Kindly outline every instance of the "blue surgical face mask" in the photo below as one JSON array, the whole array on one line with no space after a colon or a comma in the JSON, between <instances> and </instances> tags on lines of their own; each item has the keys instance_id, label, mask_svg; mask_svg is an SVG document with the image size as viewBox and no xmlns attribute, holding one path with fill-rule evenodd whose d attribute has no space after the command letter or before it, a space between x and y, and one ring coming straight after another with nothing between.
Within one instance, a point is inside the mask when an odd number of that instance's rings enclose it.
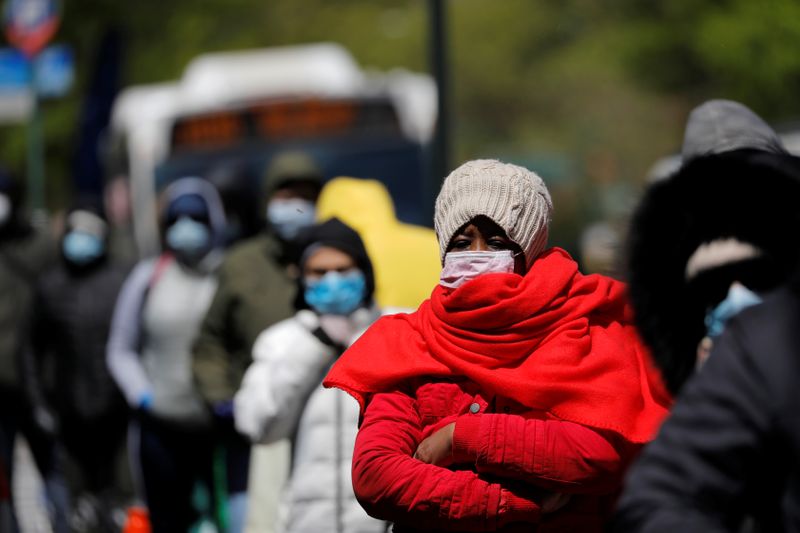
<instances>
[{"instance_id":1,"label":"blue surgical face mask","mask_svg":"<svg viewBox=\"0 0 800 533\"><path fill-rule=\"evenodd\" d=\"M205 251L210 247L211 239L211 234L209 228L204 224L187 217L182 216L167 229L166 234L166 243L174 252L195 256Z\"/></svg>"},{"instance_id":2,"label":"blue surgical face mask","mask_svg":"<svg viewBox=\"0 0 800 533\"><path fill-rule=\"evenodd\" d=\"M730 288L725 298L717 306L707 313L705 318L705 322L707 329L707 336L713 338L719 336L723 331L728 320L743 310L754 305L761 303L762 299L756 294L740 283L734 283Z\"/></svg>"},{"instance_id":3,"label":"blue surgical face mask","mask_svg":"<svg viewBox=\"0 0 800 533\"><path fill-rule=\"evenodd\" d=\"M366 280L364 274L359 270L353 270L345 273L329 272L320 278L313 280L306 280L305 299L309 306L321 314L347 315L356 310L362 303L366 294Z\"/></svg>"},{"instance_id":4,"label":"blue surgical face mask","mask_svg":"<svg viewBox=\"0 0 800 533\"><path fill-rule=\"evenodd\" d=\"M102 256L105 250L105 244L102 238L89 233L78 231L71 231L65 235L62 241L62 251L66 259L72 263L80 266L88 264Z\"/></svg>"},{"instance_id":5,"label":"blue surgical face mask","mask_svg":"<svg viewBox=\"0 0 800 533\"><path fill-rule=\"evenodd\" d=\"M283 239L289 241L293 240L303 228L313 225L316 213L314 202L298 198L291 199L275 199L270 201L267 208L267 218L269 223L276 233Z\"/></svg>"}]
</instances>

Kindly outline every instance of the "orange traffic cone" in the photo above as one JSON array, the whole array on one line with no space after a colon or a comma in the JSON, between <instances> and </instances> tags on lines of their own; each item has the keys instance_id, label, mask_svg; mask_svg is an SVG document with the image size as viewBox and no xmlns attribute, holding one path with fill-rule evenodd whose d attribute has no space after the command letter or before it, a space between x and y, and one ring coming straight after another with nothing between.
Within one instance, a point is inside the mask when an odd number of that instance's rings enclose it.
<instances>
[{"instance_id":1,"label":"orange traffic cone","mask_svg":"<svg viewBox=\"0 0 800 533\"><path fill-rule=\"evenodd\" d=\"M137 506L133 506L128 509L128 512L126 522L121 533L151 533L151 529L148 512L145 507Z\"/></svg>"}]
</instances>

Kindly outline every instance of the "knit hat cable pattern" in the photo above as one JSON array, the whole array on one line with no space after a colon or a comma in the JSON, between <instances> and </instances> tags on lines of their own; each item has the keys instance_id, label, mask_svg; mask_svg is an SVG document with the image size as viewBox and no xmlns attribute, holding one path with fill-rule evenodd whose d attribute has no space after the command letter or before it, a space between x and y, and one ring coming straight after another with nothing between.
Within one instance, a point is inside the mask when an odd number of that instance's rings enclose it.
<instances>
[{"instance_id":1,"label":"knit hat cable pattern","mask_svg":"<svg viewBox=\"0 0 800 533\"><path fill-rule=\"evenodd\" d=\"M440 247L440 257L442 262L448 245L457 231L470 220L481 215L486 216L500 226L511 240L519 245L525 255L527 268L546 247L552 210L552 200L544 182L537 174L525 168L495 160L474 160L461 165L448 175L436 200L434 219L434 224Z\"/></svg>"}]
</instances>

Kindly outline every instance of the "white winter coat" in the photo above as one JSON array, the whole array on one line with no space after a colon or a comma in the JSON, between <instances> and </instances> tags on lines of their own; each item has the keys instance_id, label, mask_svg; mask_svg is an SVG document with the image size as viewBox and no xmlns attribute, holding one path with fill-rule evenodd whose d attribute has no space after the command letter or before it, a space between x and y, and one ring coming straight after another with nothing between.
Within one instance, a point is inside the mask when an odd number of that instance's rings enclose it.
<instances>
[{"instance_id":1,"label":"white winter coat","mask_svg":"<svg viewBox=\"0 0 800 533\"><path fill-rule=\"evenodd\" d=\"M386 524L368 516L355 499L351 479L351 464L359 413L357 401L338 389L324 389L321 385L322 379L339 354L337 349L322 342L312 332L321 325L319 317L311 311L303 310L265 330L254 343L253 360L234 399L235 427L256 442L269 443L283 438L294 437L292 470L281 503L277 531L291 533L317 533L321 531L356 533L385 532ZM346 328L350 333L342 344L350 345L377 317L375 310L359 309L352 316ZM341 330L332 337L342 338Z\"/></svg>"}]
</instances>

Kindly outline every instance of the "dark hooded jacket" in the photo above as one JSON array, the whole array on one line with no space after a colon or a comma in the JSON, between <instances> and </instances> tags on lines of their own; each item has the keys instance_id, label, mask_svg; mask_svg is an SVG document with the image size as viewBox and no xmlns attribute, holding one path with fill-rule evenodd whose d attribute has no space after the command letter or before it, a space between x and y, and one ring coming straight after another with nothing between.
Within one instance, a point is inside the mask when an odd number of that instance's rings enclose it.
<instances>
[{"instance_id":1,"label":"dark hooded jacket","mask_svg":"<svg viewBox=\"0 0 800 533\"><path fill-rule=\"evenodd\" d=\"M88 419L123 411L126 405L106 366L105 353L111 319L118 293L129 271L129 265L117 263L109 260L107 250L101 257L82 267L75 266L64 258L45 273L37 285L30 342L23 361L22 370L26 392L33 405L51 405L60 414Z\"/></svg>"},{"instance_id":2,"label":"dark hooded jacket","mask_svg":"<svg viewBox=\"0 0 800 533\"><path fill-rule=\"evenodd\" d=\"M800 232L800 160L786 154L774 132L753 113L735 102L713 101L694 111L687 126L683 166L673 175L650 186L632 217L627 246L627 265L631 296L640 333L651 349L671 391L676 393L694 370L698 344L705 335L704 318L708 310L722 300L734 279L742 282L752 290L765 291L786 280L800 258L800 248L793 244ZM725 263L692 277L687 275L687 262L702 244L731 237L760 249L761 255L756 258Z\"/></svg>"},{"instance_id":3,"label":"dark hooded jacket","mask_svg":"<svg viewBox=\"0 0 800 533\"><path fill-rule=\"evenodd\" d=\"M768 295L761 304L745 310L731 320L715 344L708 362L686 385L658 436L644 451L630 471L612 528L620 533L659 532L706 533L747 531L776 532L800 532L800 418L797 411L800 400L800 288L795 283L793 287L784 287Z\"/></svg>"},{"instance_id":4,"label":"dark hooded jacket","mask_svg":"<svg viewBox=\"0 0 800 533\"><path fill-rule=\"evenodd\" d=\"M55 261L55 248L52 241L46 233L33 227L24 215L21 208L22 196L19 183L0 168L0 192L9 197L12 210L8 221L0 227L0 320L0 390L16 393L20 392L19 361L26 342L26 335L31 316L35 289L39 276Z\"/></svg>"}]
</instances>

